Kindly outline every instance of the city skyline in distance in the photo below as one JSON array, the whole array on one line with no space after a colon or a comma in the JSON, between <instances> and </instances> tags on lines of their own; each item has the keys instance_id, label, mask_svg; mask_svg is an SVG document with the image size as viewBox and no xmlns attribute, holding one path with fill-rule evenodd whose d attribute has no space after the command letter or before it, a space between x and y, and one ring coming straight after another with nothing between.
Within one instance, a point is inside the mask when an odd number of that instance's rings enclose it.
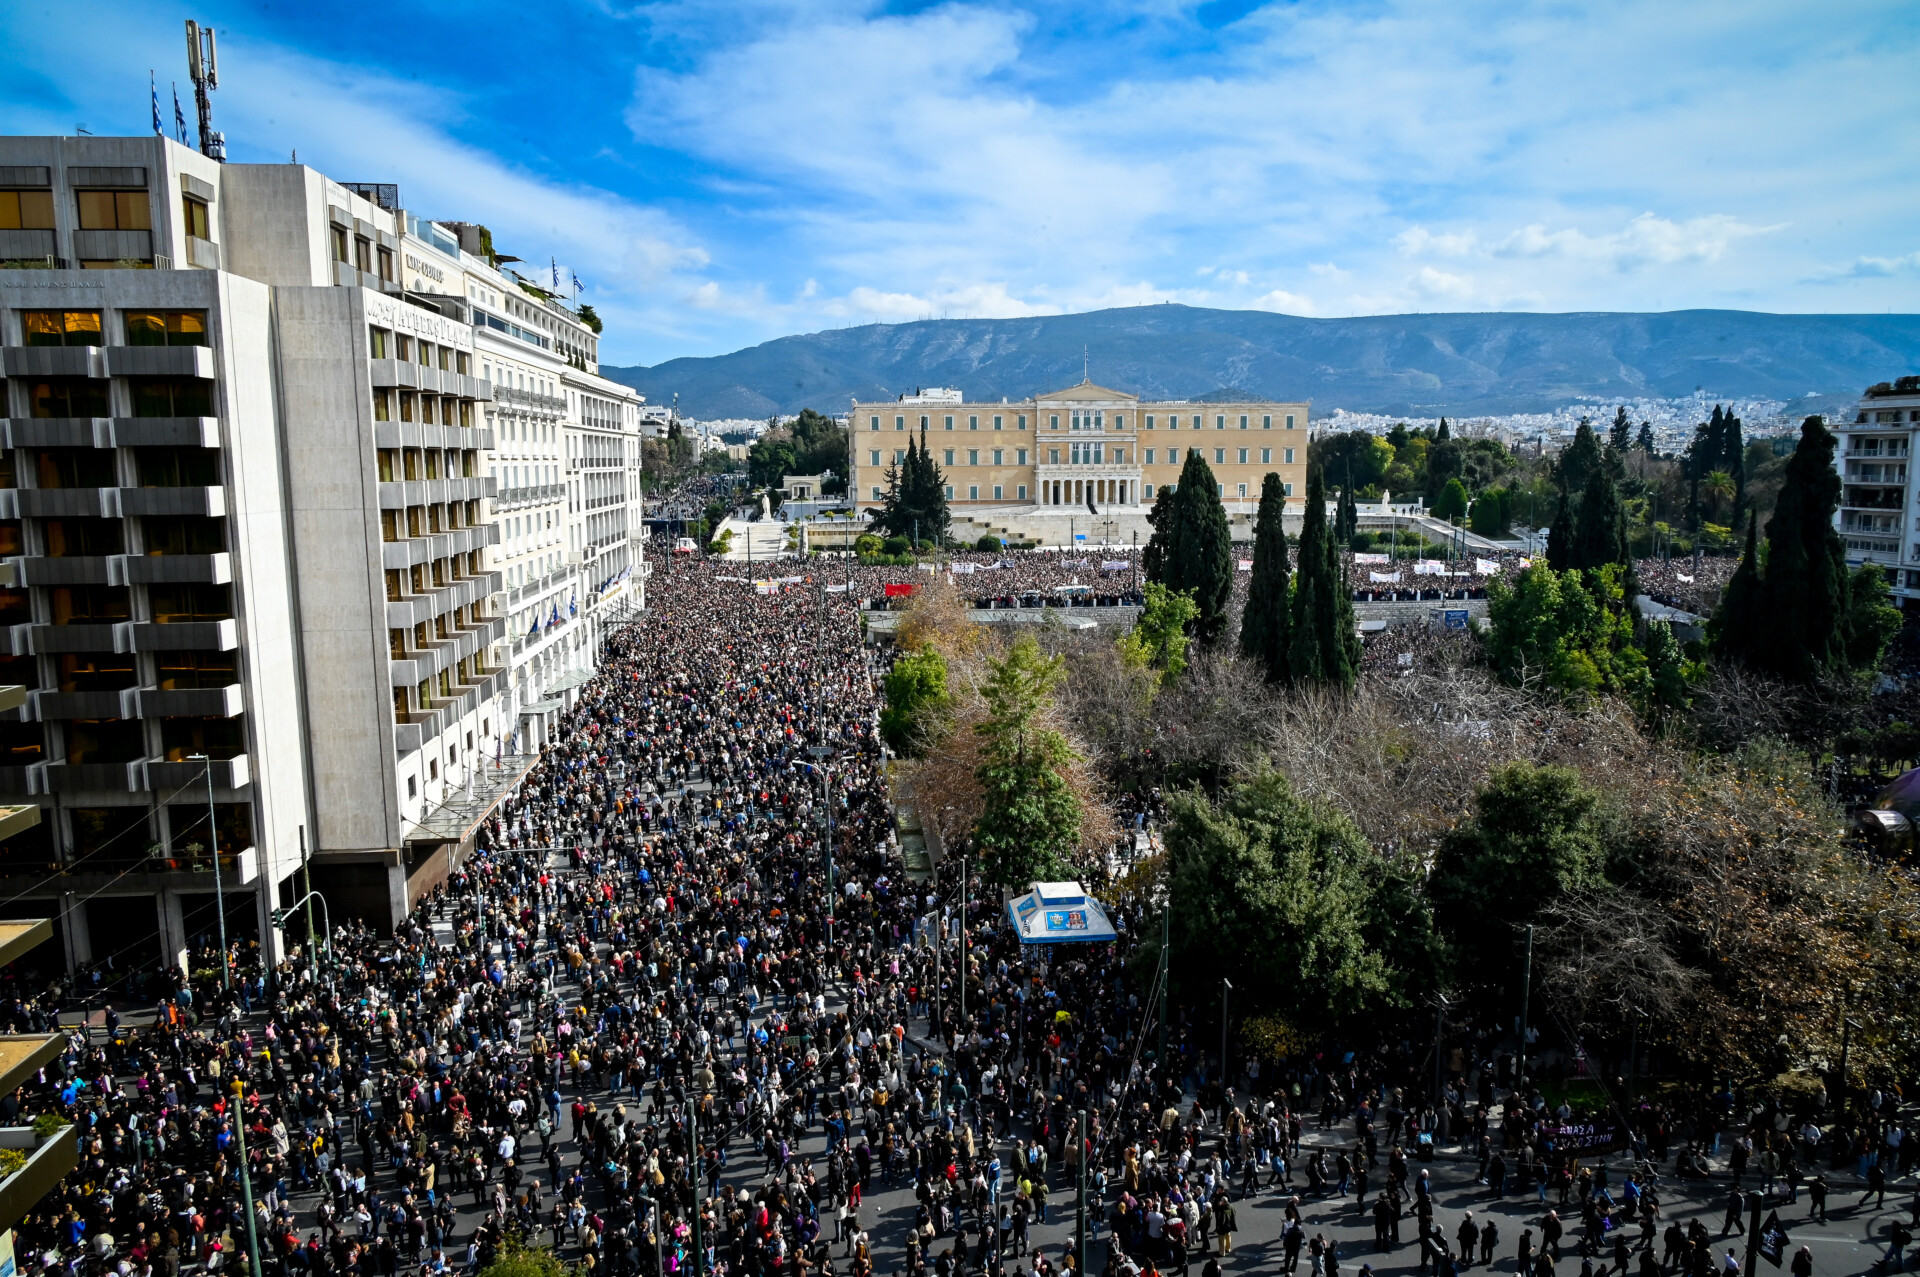
<instances>
[{"instance_id":1,"label":"city skyline in distance","mask_svg":"<svg viewBox=\"0 0 1920 1277\"><path fill-rule=\"evenodd\" d=\"M222 82L213 107L234 162L304 161L341 180L397 182L410 212L487 222L502 250L579 277L609 325L608 363L631 365L722 353L791 333L879 321L1054 314L1161 301L1314 316L1446 311L1638 311L1708 307L1803 313L1911 313L1920 270L1910 118L1920 91L1889 71L1920 35L1912 13L1892 5L1845 5L1839 22L1790 5L1623 6L1603 12L1224 4L1033 11L1012 6L686 5L563 8L543 18L402 9L396 24L425 38L382 43L298 9L212 4L181 10L132 5L10 10L0 90L11 133L147 132L151 69L170 133L174 83L192 120L179 25L188 16L220 30Z\"/></svg>"}]
</instances>

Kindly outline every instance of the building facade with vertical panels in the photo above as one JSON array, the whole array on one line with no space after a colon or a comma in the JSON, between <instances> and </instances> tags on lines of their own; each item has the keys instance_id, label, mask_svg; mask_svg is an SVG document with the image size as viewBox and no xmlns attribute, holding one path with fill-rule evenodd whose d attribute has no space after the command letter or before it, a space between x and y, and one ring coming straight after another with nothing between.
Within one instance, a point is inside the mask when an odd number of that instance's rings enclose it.
<instances>
[{"instance_id":1,"label":"building facade with vertical panels","mask_svg":"<svg viewBox=\"0 0 1920 1277\"><path fill-rule=\"evenodd\" d=\"M6 394L0 454L0 548L19 584L0 593L1 681L30 689L24 706L0 712L0 791L41 802L43 826L0 844L0 870L14 906L55 918L69 962L180 960L190 938L214 931L211 844L219 849L231 933L276 945L266 914L298 893L304 847L335 914L391 922L446 869L515 765L507 567L531 581L565 571L568 528L506 556L496 501L507 455L528 479L545 478L563 515L564 396L557 374L585 361L569 332L545 364L496 356L467 294L471 260L443 227L406 216L394 187L338 183L299 165L220 165L163 138L0 138L0 288L0 347ZM491 418L507 371L547 370L554 431L546 452L503 450Z\"/></svg>"},{"instance_id":2,"label":"building facade with vertical panels","mask_svg":"<svg viewBox=\"0 0 1920 1277\"><path fill-rule=\"evenodd\" d=\"M1304 496L1308 437L1308 403L1143 401L1137 395L1085 383L1018 402L921 401L921 396L853 405L850 444L850 488L857 510L875 510L883 503L892 469L904 456L909 440L924 441L941 468L951 509L956 515L1010 509L1024 515L1083 515L1090 503L1098 509L1145 512L1163 486L1176 485L1189 450L1198 450L1211 467L1230 514L1246 515L1256 506L1265 474L1277 472L1290 495Z\"/></svg>"},{"instance_id":3,"label":"building facade with vertical panels","mask_svg":"<svg viewBox=\"0 0 1920 1277\"><path fill-rule=\"evenodd\" d=\"M1872 562L1885 569L1894 600L1905 610L1920 602L1920 489L1913 472L1913 442L1920 429L1920 377L1908 377L1870 387L1849 417L1834 425L1839 443L1835 459L1842 483L1842 498L1835 520L1850 567Z\"/></svg>"}]
</instances>

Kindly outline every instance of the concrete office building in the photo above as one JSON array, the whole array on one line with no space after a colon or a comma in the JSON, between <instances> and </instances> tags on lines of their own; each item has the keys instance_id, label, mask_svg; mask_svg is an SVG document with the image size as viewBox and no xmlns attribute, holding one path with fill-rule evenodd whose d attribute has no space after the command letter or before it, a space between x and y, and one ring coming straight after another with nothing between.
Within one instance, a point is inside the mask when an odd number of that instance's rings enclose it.
<instances>
[{"instance_id":1,"label":"concrete office building","mask_svg":"<svg viewBox=\"0 0 1920 1277\"><path fill-rule=\"evenodd\" d=\"M214 931L212 844L218 848L231 935L278 947L266 914L299 893L303 846L334 913L390 922L450 867L485 811L532 761L514 750L517 708L508 661L565 646L564 670L590 668L595 644L579 626L538 652L508 632L507 606L548 606L571 569L563 465L569 399L560 374L579 377L597 438L611 403L637 432L638 397L593 375L579 327L551 314L521 327L549 339L509 358L478 335L495 331L469 301L469 275L501 276L463 251L448 229L407 216L393 187L344 185L298 165L220 165L164 138L0 138L0 262L0 348L7 396L0 466L0 548L19 584L0 593L1 682L32 688L25 706L0 713L0 796L34 796L44 821L0 846L11 911L53 916L70 964L179 962L191 939ZM540 512L505 543L500 479L550 491L511 510ZM624 554L605 525L581 523L599 558ZM494 412L515 431L515 447L498 447Z\"/></svg>"},{"instance_id":2,"label":"concrete office building","mask_svg":"<svg viewBox=\"0 0 1920 1277\"><path fill-rule=\"evenodd\" d=\"M941 468L953 518L1008 526L1045 543L1063 543L1071 535L1095 534L1102 516L1112 521L1120 541L1144 526L1144 517L1162 486L1176 484L1187 452L1198 449L1211 466L1231 519L1246 526L1256 509L1265 474L1276 472L1294 497L1305 494L1309 409L1307 403L1148 401L1089 382L1019 402L973 403L954 390L924 391L895 401L852 404L850 493L858 510L873 511L883 503L890 470L903 458L909 439L924 440Z\"/></svg>"},{"instance_id":3,"label":"concrete office building","mask_svg":"<svg viewBox=\"0 0 1920 1277\"><path fill-rule=\"evenodd\" d=\"M1913 443L1920 430L1920 377L1905 377L1869 388L1852 414L1833 426L1840 442L1835 461L1843 485L1841 504L1835 519L1850 567L1872 562L1885 568L1894 601L1906 611L1920 604L1920 488L1913 472Z\"/></svg>"}]
</instances>

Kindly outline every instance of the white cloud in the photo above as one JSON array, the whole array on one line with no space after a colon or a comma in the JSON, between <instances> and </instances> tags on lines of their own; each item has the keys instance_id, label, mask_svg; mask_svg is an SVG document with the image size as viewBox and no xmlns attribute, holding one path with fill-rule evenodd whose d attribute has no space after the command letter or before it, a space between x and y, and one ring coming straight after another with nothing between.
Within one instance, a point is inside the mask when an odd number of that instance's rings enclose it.
<instances>
[{"instance_id":1,"label":"white cloud","mask_svg":"<svg viewBox=\"0 0 1920 1277\"><path fill-rule=\"evenodd\" d=\"M1807 282L1820 283L1831 283L1848 280L1875 279L1888 279L1920 272L1920 250L1903 256L1892 257L1876 256L1861 256L1846 267L1820 270L1809 276Z\"/></svg>"},{"instance_id":2,"label":"white cloud","mask_svg":"<svg viewBox=\"0 0 1920 1277\"><path fill-rule=\"evenodd\" d=\"M1723 213L1697 217L1680 224L1647 211L1631 219L1622 230L1593 237L1574 227L1550 232L1537 223L1510 234L1492 248L1496 255L1529 258L1559 255L1599 262L1623 271L1646 265L1717 261L1736 240L1779 231L1786 225L1751 226Z\"/></svg>"},{"instance_id":3,"label":"white cloud","mask_svg":"<svg viewBox=\"0 0 1920 1277\"><path fill-rule=\"evenodd\" d=\"M1317 313L1315 305L1309 298L1280 289L1274 289L1254 300L1252 304L1253 308L1303 316L1311 316Z\"/></svg>"},{"instance_id":4,"label":"white cloud","mask_svg":"<svg viewBox=\"0 0 1920 1277\"><path fill-rule=\"evenodd\" d=\"M1432 234L1423 227L1416 226L1406 229L1394 237L1393 244L1403 255L1414 256L1428 253L1445 257L1461 257L1473 252L1478 246L1477 236L1472 231Z\"/></svg>"}]
</instances>

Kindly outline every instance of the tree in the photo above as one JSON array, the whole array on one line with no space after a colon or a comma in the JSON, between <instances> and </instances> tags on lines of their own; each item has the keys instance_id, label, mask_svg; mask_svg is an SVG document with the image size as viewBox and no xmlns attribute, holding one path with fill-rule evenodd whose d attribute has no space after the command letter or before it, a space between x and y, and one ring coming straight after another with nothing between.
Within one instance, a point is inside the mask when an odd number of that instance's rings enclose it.
<instances>
[{"instance_id":1,"label":"tree","mask_svg":"<svg viewBox=\"0 0 1920 1277\"><path fill-rule=\"evenodd\" d=\"M1251 578L1238 641L1243 654L1259 662L1269 683L1289 682L1290 612L1290 583L1288 549L1283 527L1286 498L1283 484L1278 475L1270 472L1264 479L1256 521Z\"/></svg>"},{"instance_id":2,"label":"tree","mask_svg":"<svg viewBox=\"0 0 1920 1277\"><path fill-rule=\"evenodd\" d=\"M1575 534L1572 499L1563 491L1548 535L1546 557L1548 566L1555 571L1566 571L1572 567Z\"/></svg>"},{"instance_id":3,"label":"tree","mask_svg":"<svg viewBox=\"0 0 1920 1277\"><path fill-rule=\"evenodd\" d=\"M1397 930L1419 932L1425 909L1417 893L1380 893L1380 861L1348 818L1300 799L1282 775L1268 771L1236 785L1216 804L1197 792L1176 796L1165 835L1168 857L1170 976L1180 997L1190 999L1217 996L1220 974L1234 973L1237 1004L1245 1014L1279 1014L1312 1035L1399 1004L1416 974L1391 968L1376 938ZM1382 917L1394 905L1409 910L1410 918Z\"/></svg>"},{"instance_id":4,"label":"tree","mask_svg":"<svg viewBox=\"0 0 1920 1277\"><path fill-rule=\"evenodd\" d=\"M1632 424L1629 420L1623 406L1617 406L1615 417L1610 427L1608 445L1615 452L1625 454L1631 443Z\"/></svg>"},{"instance_id":5,"label":"tree","mask_svg":"<svg viewBox=\"0 0 1920 1277\"><path fill-rule=\"evenodd\" d=\"M1832 463L1837 442L1818 415L1804 420L1800 440L1786 467L1783 485L1766 528L1765 555L1755 556L1750 534L1748 551L1722 599L1713 627L1716 654L1796 682L1808 682L1849 670L1854 610L1843 546L1832 525L1842 485Z\"/></svg>"},{"instance_id":6,"label":"tree","mask_svg":"<svg viewBox=\"0 0 1920 1277\"><path fill-rule=\"evenodd\" d=\"M1640 425L1638 434L1635 441L1635 446L1642 451L1650 456L1655 452L1655 442L1650 422L1643 421Z\"/></svg>"},{"instance_id":7,"label":"tree","mask_svg":"<svg viewBox=\"0 0 1920 1277\"><path fill-rule=\"evenodd\" d=\"M1309 443L1308 472L1321 471L1329 482L1358 490L1381 485L1395 459L1395 447L1387 440L1365 431L1357 430L1320 437Z\"/></svg>"},{"instance_id":8,"label":"tree","mask_svg":"<svg viewBox=\"0 0 1920 1277\"><path fill-rule=\"evenodd\" d=\"M1197 448L1188 451L1174 499L1159 579L1170 591L1190 593L1198 609L1194 634L1204 643L1210 643L1223 631L1235 568L1230 529L1213 473Z\"/></svg>"},{"instance_id":9,"label":"tree","mask_svg":"<svg viewBox=\"0 0 1920 1277\"><path fill-rule=\"evenodd\" d=\"M526 1246L514 1233L508 1233L502 1240L493 1260L480 1271L479 1277L565 1277L566 1268L549 1248Z\"/></svg>"},{"instance_id":10,"label":"tree","mask_svg":"<svg viewBox=\"0 0 1920 1277\"><path fill-rule=\"evenodd\" d=\"M1604 465L1590 471L1575 519L1574 535L1569 556L1570 566L1585 570L1594 569L1610 563L1628 564L1629 556L1624 513L1613 478Z\"/></svg>"},{"instance_id":11,"label":"tree","mask_svg":"<svg viewBox=\"0 0 1920 1277\"><path fill-rule=\"evenodd\" d=\"M1436 441L1445 441L1451 438L1449 424L1446 418L1441 417L1436 433L1434 437Z\"/></svg>"},{"instance_id":12,"label":"tree","mask_svg":"<svg viewBox=\"0 0 1920 1277\"><path fill-rule=\"evenodd\" d=\"M1327 533L1323 484L1318 473L1310 476L1299 553L1299 568L1289 628L1288 672L1292 681L1350 689L1357 679L1361 648L1355 627L1351 596L1342 574L1339 551Z\"/></svg>"},{"instance_id":13,"label":"tree","mask_svg":"<svg viewBox=\"0 0 1920 1277\"><path fill-rule=\"evenodd\" d=\"M1561 454L1555 467L1555 480L1564 495L1572 499L1584 491L1591 472L1604 464L1604 457L1597 437L1588 420L1583 417L1578 425L1574 440Z\"/></svg>"},{"instance_id":14,"label":"tree","mask_svg":"<svg viewBox=\"0 0 1920 1277\"><path fill-rule=\"evenodd\" d=\"M1161 484L1146 518L1152 531L1142 553L1141 571L1149 581L1163 583L1169 542L1172 533L1176 485Z\"/></svg>"},{"instance_id":15,"label":"tree","mask_svg":"<svg viewBox=\"0 0 1920 1277\"><path fill-rule=\"evenodd\" d=\"M1598 809L1600 797L1571 768L1516 762L1497 768L1475 794L1473 816L1442 839L1431 886L1436 914L1454 949L1457 969L1504 982L1509 973L1517 975L1516 938L1544 907L1568 892L1603 884L1606 855Z\"/></svg>"},{"instance_id":16,"label":"tree","mask_svg":"<svg viewBox=\"0 0 1920 1277\"><path fill-rule=\"evenodd\" d=\"M883 737L895 752L903 756L916 756L922 751L951 704L947 685L948 667L944 656L931 646L899 654L883 683L886 704L881 713L880 727Z\"/></svg>"},{"instance_id":17,"label":"tree","mask_svg":"<svg viewBox=\"0 0 1920 1277\"><path fill-rule=\"evenodd\" d=\"M1437 518L1449 521L1465 518L1468 508L1467 490L1456 476L1447 480L1434 505L1433 512Z\"/></svg>"},{"instance_id":18,"label":"tree","mask_svg":"<svg viewBox=\"0 0 1920 1277\"><path fill-rule=\"evenodd\" d=\"M577 312L580 322L591 330L597 335L603 332L603 320L597 314L593 306L589 304L580 304Z\"/></svg>"},{"instance_id":19,"label":"tree","mask_svg":"<svg viewBox=\"0 0 1920 1277\"><path fill-rule=\"evenodd\" d=\"M903 461L888 471L888 485L875 525L889 534L938 543L944 542L949 524L943 477L922 432L917 442L910 437Z\"/></svg>"},{"instance_id":20,"label":"tree","mask_svg":"<svg viewBox=\"0 0 1920 1277\"><path fill-rule=\"evenodd\" d=\"M1901 612L1891 602L1887 573L1876 564L1862 564L1854 569L1849 584L1848 642L1847 659L1852 669L1866 671L1876 669L1882 655L1900 629L1902 622Z\"/></svg>"},{"instance_id":21,"label":"tree","mask_svg":"<svg viewBox=\"0 0 1920 1277\"><path fill-rule=\"evenodd\" d=\"M983 804L973 832L990 883L1021 888L1034 881L1056 880L1068 875L1067 859L1078 842L1085 813L1065 773L1077 756L1063 734L1043 722L1064 667L1064 658L1045 658L1032 635L1022 635L1000 661L988 661L989 677L981 692L988 711L975 728L983 743L976 775L983 788Z\"/></svg>"},{"instance_id":22,"label":"tree","mask_svg":"<svg viewBox=\"0 0 1920 1277\"><path fill-rule=\"evenodd\" d=\"M1153 670L1160 676L1178 678L1187 668L1186 654L1190 641L1187 630L1197 616L1198 610L1191 597L1184 592L1172 592L1155 582L1145 584L1145 603L1134 627L1120 638L1119 645L1124 658L1136 666Z\"/></svg>"},{"instance_id":23,"label":"tree","mask_svg":"<svg viewBox=\"0 0 1920 1277\"><path fill-rule=\"evenodd\" d=\"M1522 571L1512 586L1497 578L1489 584L1488 623L1484 638L1490 663L1506 681L1523 685L1537 681L1575 703L1602 692L1618 692L1642 700L1646 693L1646 659L1633 641L1633 623L1621 583L1626 569L1612 564L1584 573L1576 569L1562 572L1538 563Z\"/></svg>"},{"instance_id":24,"label":"tree","mask_svg":"<svg viewBox=\"0 0 1920 1277\"><path fill-rule=\"evenodd\" d=\"M1474 501L1470 511L1469 524L1472 531L1479 535L1498 538L1507 536L1510 529L1510 512L1511 492L1504 488L1489 488Z\"/></svg>"}]
</instances>

